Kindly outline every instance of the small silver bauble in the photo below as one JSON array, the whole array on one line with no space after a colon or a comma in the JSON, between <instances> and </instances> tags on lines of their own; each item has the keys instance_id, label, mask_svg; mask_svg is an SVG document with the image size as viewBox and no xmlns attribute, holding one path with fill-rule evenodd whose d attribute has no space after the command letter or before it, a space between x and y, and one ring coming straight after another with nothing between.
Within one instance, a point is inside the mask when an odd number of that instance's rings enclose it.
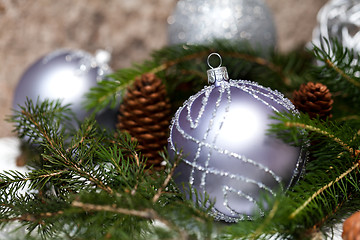
<instances>
[{"instance_id":1,"label":"small silver bauble","mask_svg":"<svg viewBox=\"0 0 360 240\"><path fill-rule=\"evenodd\" d=\"M90 113L84 109L85 94L89 92L91 88L96 86L98 82L104 80L105 76L112 72L107 63L110 59L110 55L107 51L99 50L94 58L90 53L80 50L59 49L41 58L26 69L19 82L16 88L13 103L13 108L19 111L19 106L24 106L27 97L35 103L38 98L41 102L46 99L53 100L61 100L63 104L70 104L70 108L75 114L78 120L83 120Z\"/></svg>"},{"instance_id":2,"label":"small silver bauble","mask_svg":"<svg viewBox=\"0 0 360 240\"><path fill-rule=\"evenodd\" d=\"M313 36L312 41L314 45L320 47L322 42L324 38L330 41L336 38L345 48L353 49L356 53L360 53L360 8L360 1L356 0L329 0L319 11L317 17L318 24L317 25L313 32Z\"/></svg>"},{"instance_id":3,"label":"small silver bauble","mask_svg":"<svg viewBox=\"0 0 360 240\"><path fill-rule=\"evenodd\" d=\"M276 43L276 31L272 16L265 3L261 0L215 0L211 1L203 0L179 0L173 13L168 19L168 36L170 44L177 44L181 43L194 44L207 44L215 39L244 40L248 41L255 47L261 46L265 49L270 47L274 47Z\"/></svg>"},{"instance_id":4,"label":"small silver bauble","mask_svg":"<svg viewBox=\"0 0 360 240\"><path fill-rule=\"evenodd\" d=\"M180 154L182 160L174 173L175 181L184 192L189 192L181 186L187 187L189 183L201 195L208 193L211 199L216 201L212 211L215 219L231 222L250 218L258 210L259 198L263 194L275 195L278 190L285 190L297 181L302 169L305 159L305 152L300 148L294 147L267 133L270 124L275 122L268 117L276 112L285 111L297 114L294 105L280 93L253 82L241 80L230 80L225 68L219 67L208 70L209 81L213 84L206 87L196 94L190 97L176 113L170 127L169 152Z\"/></svg>"}]
</instances>

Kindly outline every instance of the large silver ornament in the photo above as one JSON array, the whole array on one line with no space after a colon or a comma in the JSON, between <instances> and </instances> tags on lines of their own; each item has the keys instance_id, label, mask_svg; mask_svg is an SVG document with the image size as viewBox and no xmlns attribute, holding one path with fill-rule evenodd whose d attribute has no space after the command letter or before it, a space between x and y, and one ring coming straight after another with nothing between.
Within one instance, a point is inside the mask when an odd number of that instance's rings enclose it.
<instances>
[{"instance_id":1,"label":"large silver ornament","mask_svg":"<svg viewBox=\"0 0 360 240\"><path fill-rule=\"evenodd\" d=\"M19 109L19 105L24 106L27 97L35 102L39 99L41 101L46 99L53 100L61 100L63 104L70 104L71 109L79 120L82 120L91 113L84 109L85 94L89 92L91 88L96 86L98 82L103 80L107 74L111 73L111 69L108 65L110 58L110 54L103 50L99 50L95 57L87 52L80 50L59 49L44 56L27 68L20 80L16 88L13 103L13 109Z\"/></svg>"},{"instance_id":2,"label":"large silver ornament","mask_svg":"<svg viewBox=\"0 0 360 240\"><path fill-rule=\"evenodd\" d=\"M305 160L305 152L300 148L294 147L267 133L270 124L274 121L269 118L274 112L285 111L297 114L294 105L280 93L253 82L241 80L229 80L225 67L218 67L208 70L209 81L212 85L204 87L201 91L190 97L176 113L170 127L169 152L180 154L182 159L174 174L175 181L184 192L188 192L187 188L188 184L201 195L207 193L212 200L216 200L212 212L215 219L231 222L251 218L255 212L261 212L258 206L261 194L275 195L280 190L285 191L289 186L295 183L302 169Z\"/></svg>"},{"instance_id":3,"label":"large silver ornament","mask_svg":"<svg viewBox=\"0 0 360 240\"><path fill-rule=\"evenodd\" d=\"M215 0L211 1L203 0L179 0L173 13L168 19L168 36L170 44L177 44L181 43L194 44L203 44L208 43L216 39L241 40L249 41L255 47L261 46L265 49L274 47L276 43L276 31L272 16L266 4L261 0Z\"/></svg>"},{"instance_id":4,"label":"large silver ornament","mask_svg":"<svg viewBox=\"0 0 360 240\"><path fill-rule=\"evenodd\" d=\"M312 41L314 45L321 46L324 38L328 40L337 39L345 48L353 49L356 53L360 53L360 1L356 0L331 0L322 7L319 11L317 17L318 24L317 25L313 32L313 37Z\"/></svg>"}]
</instances>

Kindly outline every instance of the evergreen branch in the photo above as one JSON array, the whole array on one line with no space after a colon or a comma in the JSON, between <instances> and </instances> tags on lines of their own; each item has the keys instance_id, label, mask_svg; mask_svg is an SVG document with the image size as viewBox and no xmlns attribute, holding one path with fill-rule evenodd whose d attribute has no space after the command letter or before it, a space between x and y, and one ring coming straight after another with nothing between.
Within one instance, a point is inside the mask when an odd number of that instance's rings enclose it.
<instances>
[{"instance_id":1,"label":"evergreen branch","mask_svg":"<svg viewBox=\"0 0 360 240\"><path fill-rule=\"evenodd\" d=\"M67 137L65 134L72 126L67 126L67 128L61 128L60 123L66 125L73 114L69 109L69 105L61 106L60 101L53 101L45 100L41 103L38 98L35 106L32 100L27 99L24 107L20 106L21 110L17 111L7 120L16 124L15 126L15 130L20 138L28 137L27 141L37 144L41 145L48 141L50 136L46 139L43 138L43 136L46 132L51 133L55 136L61 135Z\"/></svg>"},{"instance_id":2,"label":"evergreen branch","mask_svg":"<svg viewBox=\"0 0 360 240\"><path fill-rule=\"evenodd\" d=\"M77 141L71 146L66 150L66 152L70 152L77 148L82 144L84 143L87 138L88 138L90 133L91 133L91 130L93 130L94 126L89 124L86 128L86 131L85 129L83 136L81 133L80 139Z\"/></svg>"},{"instance_id":3,"label":"evergreen branch","mask_svg":"<svg viewBox=\"0 0 360 240\"><path fill-rule=\"evenodd\" d=\"M156 213L153 209L147 209L140 211L141 210L128 209L120 208L112 206L100 205L85 203L78 201L74 201L70 204L74 207L80 208L86 211L100 211L111 212L121 214L134 216L152 220L154 219L158 219L158 215Z\"/></svg>"},{"instance_id":4,"label":"evergreen branch","mask_svg":"<svg viewBox=\"0 0 360 240\"><path fill-rule=\"evenodd\" d=\"M308 64L308 61L304 61L299 55L291 58L281 57L277 54L273 57L264 57L264 54L256 52L250 45L243 42L239 43L235 43L228 41L216 41L206 45L180 45L168 46L153 52L151 60L142 63L131 68L118 70L117 72L109 76L114 81L105 81L99 82L97 87L91 89L87 96L86 108L99 111L110 105L115 108L115 102L118 94L124 94L126 88L132 84L137 78L146 73L151 73L163 76L163 79L169 90L174 91L179 83L188 81L190 79L200 81L194 79L200 72L206 74L206 61L202 61L212 52L219 52L228 64L224 65L229 69L229 73L236 78L248 78L257 79L259 75L266 73L269 77L264 77L268 84L272 84L268 81L271 77L281 80L286 87L290 87L293 83L290 76L296 75L303 72L301 68ZM290 67L294 67L294 62L296 69L286 70ZM201 86L205 85L202 80ZM296 62L303 62L300 64L296 64ZM253 77L248 75L253 73ZM167 82L169 78L172 82Z\"/></svg>"},{"instance_id":5,"label":"evergreen branch","mask_svg":"<svg viewBox=\"0 0 360 240\"><path fill-rule=\"evenodd\" d=\"M354 154L354 149L345 143L340 139L334 135L324 130L322 130L319 128L309 125L299 122L285 122L284 125L286 127L291 127L289 128L297 127L323 135L331 139L335 142L342 146L344 149L348 151L352 154Z\"/></svg>"},{"instance_id":6,"label":"evergreen branch","mask_svg":"<svg viewBox=\"0 0 360 240\"><path fill-rule=\"evenodd\" d=\"M57 145L52 137L50 137L50 135L48 131L39 123L35 117L36 115L36 113L31 113L27 111L23 110L22 109L21 113L30 123L34 125L36 129L40 134L44 139L45 137L46 142L50 145L49 149L54 150L66 163L70 164L70 163L62 152L58 149Z\"/></svg>"},{"instance_id":7,"label":"evergreen branch","mask_svg":"<svg viewBox=\"0 0 360 240\"><path fill-rule=\"evenodd\" d=\"M101 152L103 153L105 157L109 157L119 170L119 163L115 161L113 157L115 152L118 151L119 153L125 151L129 152L134 159L137 166L140 167L140 160L139 155L136 150L137 142L136 140L131 137L131 135L126 132L117 131L115 135L116 136L116 140L108 139L107 141L112 144L117 146L120 149L114 148L114 152L110 147L110 156L107 152L105 148L103 148L100 144Z\"/></svg>"},{"instance_id":8,"label":"evergreen branch","mask_svg":"<svg viewBox=\"0 0 360 240\"><path fill-rule=\"evenodd\" d=\"M337 213L346 202L351 197L351 193L345 198L344 199L344 200L340 202L332 212L321 219L321 221L315 224L314 225L312 229L317 229L321 227L326 221L328 221L329 218Z\"/></svg>"},{"instance_id":9,"label":"evergreen branch","mask_svg":"<svg viewBox=\"0 0 360 240\"><path fill-rule=\"evenodd\" d=\"M61 135L60 125L53 126L51 123L49 127L44 121L45 113L49 111L50 112L55 112L59 109L62 109L59 102L54 102L44 101L37 110L30 99L27 103L27 109L23 108L21 112L22 117L28 121L26 125L22 126L23 128L30 127L35 134L37 134L39 139L35 140L49 150L53 154L42 154L44 160L54 161L56 157L56 161L60 160L62 165L76 172L81 176L84 177L102 189L112 195L113 191L109 186L107 186L100 180L93 176L89 173L81 169L82 159L77 162L67 157L67 150L64 149L64 144L61 140L62 134ZM82 137L80 137L80 141L73 146L78 146L78 144L84 140L88 133L92 130L94 126L89 121L84 123L85 131L81 133L82 129L80 128L79 132ZM61 120L61 113L60 118Z\"/></svg>"},{"instance_id":10,"label":"evergreen branch","mask_svg":"<svg viewBox=\"0 0 360 240\"><path fill-rule=\"evenodd\" d=\"M140 162L138 153L135 151L134 150L133 155L136 161L137 166L139 167L140 166Z\"/></svg>"},{"instance_id":11,"label":"evergreen branch","mask_svg":"<svg viewBox=\"0 0 360 240\"><path fill-rule=\"evenodd\" d=\"M62 124L62 107L46 103L36 107L29 105L20 112L21 116L16 127L23 136L29 136L42 153L40 170L35 170L30 174L24 175L13 172L1 175L0 184L1 196L0 225L3 226L9 222L20 221L22 225L28 225L31 232L34 228L43 232L42 237L59 234L66 234L70 238L103 238L116 236L119 240L134 235L144 238L145 234L156 234L160 239L171 238L174 232L183 239L188 239L194 235L212 237L212 217L208 215L212 205L208 196L189 195L190 199L181 198L171 180L179 159L165 172L158 172L155 177L144 174L141 153L135 150L135 142L123 135L115 136L98 131L92 119L82 125L70 142ZM358 113L342 110L342 124L312 120L303 115L276 117L282 122L275 125L274 132L290 142L300 145L309 141L321 147L309 147L314 160L306 164L306 171L297 184L284 194L277 195L275 199L266 198L263 207L268 206L265 217L243 222L232 226L225 238L267 238L271 235L302 238L309 228L317 230L341 212L344 205L349 204L354 196L359 197L358 175L360 161L356 160L360 153L359 146L360 139L355 136L356 129L347 122ZM290 91L293 86L307 79L301 72L309 66L300 59L274 54L269 57L256 53L249 48L241 49L224 41L205 46L171 46L154 53L152 60L130 69L121 70L111 76L115 81L103 81L92 94L89 103L100 109L115 99L117 93L126 89L138 76L150 72L164 77L164 81L172 80L167 87L175 91L177 86L183 82L201 79L202 86L206 67L204 59L210 52L219 52L224 58L224 64L236 77L240 76L251 77L245 79L256 80L260 76L278 89ZM315 49L316 58L325 62L317 76L312 72L311 77L333 85L334 97L341 98L354 111L358 110L360 92L358 78L359 67L352 65L352 54L337 46L329 53L322 49ZM40 194L17 194L17 190L27 182L31 180L30 187L39 187ZM150 225L154 220L166 224L167 229L161 229ZM55 195L48 194L47 187L55 191ZM197 89L190 87L185 94Z\"/></svg>"},{"instance_id":12,"label":"evergreen branch","mask_svg":"<svg viewBox=\"0 0 360 240\"><path fill-rule=\"evenodd\" d=\"M336 66L334 62L330 61L332 60L328 58L326 60L325 58L325 63L336 72L339 74L346 80L350 83L358 88L360 88L360 82L353 79L350 75L346 74L343 70Z\"/></svg>"},{"instance_id":13,"label":"evergreen branch","mask_svg":"<svg viewBox=\"0 0 360 240\"><path fill-rule=\"evenodd\" d=\"M314 46L313 54L317 59L323 63L313 67L314 70L312 74L316 80L325 84L333 94L333 98L336 104L334 107L333 112L339 117L346 117L350 115L358 115L357 109L359 108L360 84L360 79L358 74L360 70L359 62L359 56L355 56L353 49L348 49L344 47L335 39L330 42L329 40L325 39L324 43L319 47Z\"/></svg>"},{"instance_id":14,"label":"evergreen branch","mask_svg":"<svg viewBox=\"0 0 360 240\"><path fill-rule=\"evenodd\" d=\"M52 212L40 213L35 215L29 214L25 214L18 217L8 218L4 219L0 219L0 222L12 222L17 221L32 222L40 224L43 224L43 222L42 222L44 218L50 218L56 216L58 216L64 214L64 211L61 210L56 212Z\"/></svg>"},{"instance_id":15,"label":"evergreen branch","mask_svg":"<svg viewBox=\"0 0 360 240\"><path fill-rule=\"evenodd\" d=\"M341 122L353 120L360 120L360 116L358 115L350 115L346 116L339 118L335 119L340 122Z\"/></svg>"},{"instance_id":16,"label":"evergreen branch","mask_svg":"<svg viewBox=\"0 0 360 240\"><path fill-rule=\"evenodd\" d=\"M149 73L153 73L156 74L169 68L182 62L193 60L197 58L202 58L210 54L212 52L209 50L205 51L201 51L197 53L186 55L175 60L171 60L166 62L155 68L150 70Z\"/></svg>"},{"instance_id":17,"label":"evergreen branch","mask_svg":"<svg viewBox=\"0 0 360 240\"><path fill-rule=\"evenodd\" d=\"M115 160L113 154L114 156L114 153L112 149L109 149L110 156L109 158L112 163L116 168L119 173L122 171L122 170L118 162L118 161ZM101 150L103 154L106 154L107 153L106 148L105 150L103 146L101 146L100 152Z\"/></svg>"},{"instance_id":18,"label":"evergreen branch","mask_svg":"<svg viewBox=\"0 0 360 240\"><path fill-rule=\"evenodd\" d=\"M62 170L60 171L51 173L38 176L38 178L45 178L57 176L62 174L66 172L68 172L68 170ZM24 179L27 180L33 180L30 178L26 178L28 179Z\"/></svg>"},{"instance_id":19,"label":"evergreen branch","mask_svg":"<svg viewBox=\"0 0 360 240\"><path fill-rule=\"evenodd\" d=\"M162 185L158 190L156 194L154 196L152 200L153 203L156 203L160 197L164 188L168 185L172 177L177 166L181 160L181 159L179 156L174 163L169 173L164 181Z\"/></svg>"},{"instance_id":20,"label":"evergreen branch","mask_svg":"<svg viewBox=\"0 0 360 240\"><path fill-rule=\"evenodd\" d=\"M280 66L276 65L268 60L262 57L243 53L231 52L224 52L220 51L220 54L224 56L228 56L244 60L248 62L252 62L262 66L264 66L270 70L278 74L286 85L290 85L291 84L291 80L285 75L283 70Z\"/></svg>"},{"instance_id":21,"label":"evergreen branch","mask_svg":"<svg viewBox=\"0 0 360 240\"><path fill-rule=\"evenodd\" d=\"M355 170L359 167L359 162L356 162L354 165L345 172L343 173L333 181L324 186L317 191L309 198L298 208L290 214L289 218L292 219L296 217L304 208L318 196L321 194L327 189L334 185L334 184L338 182Z\"/></svg>"},{"instance_id":22,"label":"evergreen branch","mask_svg":"<svg viewBox=\"0 0 360 240\"><path fill-rule=\"evenodd\" d=\"M56 152L61 158L66 166L78 173L80 176L84 177L95 184L96 185L101 189L109 193L109 194L113 194L114 191L108 186L107 186L100 180L93 176L89 173L81 169L81 168L76 162L72 161L66 157L64 153L58 148L54 148L54 149ZM79 163L83 162L82 161L80 158Z\"/></svg>"},{"instance_id":23,"label":"evergreen branch","mask_svg":"<svg viewBox=\"0 0 360 240\"><path fill-rule=\"evenodd\" d=\"M301 114L297 116L286 114L278 114L274 119L280 120L280 123L273 124L271 132L274 132L288 142L292 142L300 136L303 139L300 144L305 141L319 141L320 149L314 147L312 154L314 158L307 166L307 173L299 183L294 187L293 191L288 193L293 205L293 209L289 208L291 211L284 214L285 218L292 220L292 222L307 225L307 229L314 226L321 227L319 226L338 210L350 194L359 190L355 177L359 168L359 162L354 163L353 159L359 157L359 151L353 147L358 145L359 140L354 138L355 131L351 127L344 123L340 127L336 123L328 122L323 122L316 119L310 119L308 115ZM318 211L321 217L320 222L313 222L318 216L313 219L307 219L314 211ZM299 134L299 129L305 130L308 134ZM302 203L297 201L304 198ZM304 220L310 224L303 224ZM332 161L328 161L329 157ZM349 188L352 184L353 188ZM292 223L288 225L292 226Z\"/></svg>"},{"instance_id":24,"label":"evergreen branch","mask_svg":"<svg viewBox=\"0 0 360 240\"><path fill-rule=\"evenodd\" d=\"M4 174L2 177L2 184L4 184L4 186L7 186L13 183L20 182L24 182L40 179L53 177L58 176L64 173L68 172L68 170L59 170L61 171L56 171L41 175L37 176L33 173L29 175L28 173L27 177L19 177L17 174L16 178L7 178L4 182Z\"/></svg>"},{"instance_id":25,"label":"evergreen branch","mask_svg":"<svg viewBox=\"0 0 360 240\"><path fill-rule=\"evenodd\" d=\"M85 203L78 201L74 201L70 204L74 207L80 208L84 210L85 211L92 211L101 212L101 211L127 215L138 217L151 220L157 220L163 223L171 229L175 229L180 234L181 238L182 239L186 240L187 238L187 234L179 229L174 225L167 220L161 217L157 214L157 212L152 209L137 210L131 209L119 208L115 206L101 205L100 205Z\"/></svg>"},{"instance_id":26,"label":"evergreen branch","mask_svg":"<svg viewBox=\"0 0 360 240\"><path fill-rule=\"evenodd\" d=\"M224 57L228 56L237 59L241 59L245 61L255 63L266 67L274 72L278 73L281 77L282 76L285 83L288 84L290 83L290 80L284 76L282 69L278 66L264 58L259 56L243 53L239 52L221 51L220 49L219 54ZM150 73L154 73L155 74L159 72L163 71L169 68L182 62L203 58L210 54L213 51L210 49L216 49L216 47L211 47L210 45L209 50L200 52L195 54L192 54L179 59L166 62L158 67L157 67L150 71Z\"/></svg>"},{"instance_id":27,"label":"evergreen branch","mask_svg":"<svg viewBox=\"0 0 360 240\"><path fill-rule=\"evenodd\" d=\"M30 183L29 187L34 189L37 188L41 189L45 184L47 182L52 178L61 176L62 175L69 172L68 170L44 170L40 169L42 170L35 170L29 173L23 174L19 172L15 171L5 171L2 173L0 173L1 183L0 189L8 189L9 186L14 185L15 185L15 189L19 189L23 187L24 187L27 182L31 182Z\"/></svg>"},{"instance_id":28,"label":"evergreen branch","mask_svg":"<svg viewBox=\"0 0 360 240\"><path fill-rule=\"evenodd\" d=\"M266 217L262 225L261 225L256 229L254 233L249 236L250 238L255 240L259 238L259 236L263 234L263 229L264 231L265 226L269 224L275 216L276 213L279 207L279 201L275 201L272 208L269 213Z\"/></svg>"},{"instance_id":29,"label":"evergreen branch","mask_svg":"<svg viewBox=\"0 0 360 240\"><path fill-rule=\"evenodd\" d=\"M54 146L53 142L46 132L39 123L35 120L34 115L24 110L22 110L21 113L26 118L33 124L35 125L35 126L39 131L42 136L45 137L46 141L49 143L52 148L54 148Z\"/></svg>"},{"instance_id":30,"label":"evergreen branch","mask_svg":"<svg viewBox=\"0 0 360 240\"><path fill-rule=\"evenodd\" d=\"M156 60L150 63L146 61L143 66L136 66L137 68L119 71L117 75L109 76L118 80L116 81L106 81L100 82L99 86L92 89L90 93L86 95L91 101L88 102L87 107L89 109L96 108L93 110L98 111L105 107L109 101L115 97L118 93L122 92L130 85L139 77L143 74L148 73L152 73L156 74L182 62L191 60L196 58L205 56L210 51L206 51L187 55L178 57L178 59L173 59L166 61L162 64L158 64ZM132 74L121 74L127 72ZM121 75L125 75L129 78L123 78L125 77Z\"/></svg>"},{"instance_id":31,"label":"evergreen branch","mask_svg":"<svg viewBox=\"0 0 360 240\"><path fill-rule=\"evenodd\" d=\"M204 83L208 81L206 73L202 71L196 70L189 70L183 69L182 71L181 69L181 74L184 75L190 75L198 77L202 79Z\"/></svg>"},{"instance_id":32,"label":"evergreen branch","mask_svg":"<svg viewBox=\"0 0 360 240\"><path fill-rule=\"evenodd\" d=\"M82 170L78 167L76 165L76 170L80 175L86 178L90 181L94 183L101 189L105 191L111 195L114 193L113 189L105 184L100 180L86 172Z\"/></svg>"}]
</instances>

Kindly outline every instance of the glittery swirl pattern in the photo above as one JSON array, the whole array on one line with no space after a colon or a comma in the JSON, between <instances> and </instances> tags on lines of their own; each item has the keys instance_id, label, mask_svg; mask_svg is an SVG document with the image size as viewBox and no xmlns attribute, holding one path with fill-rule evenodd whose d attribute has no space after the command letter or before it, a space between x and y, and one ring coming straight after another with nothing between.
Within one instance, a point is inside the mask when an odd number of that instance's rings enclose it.
<instances>
[{"instance_id":1,"label":"glittery swirl pattern","mask_svg":"<svg viewBox=\"0 0 360 240\"><path fill-rule=\"evenodd\" d=\"M268 103L268 101L265 101L261 98L269 99L278 104L283 106L287 110L297 116L299 113L298 111L289 99L284 97L284 95L276 90L272 90L269 88L259 85L258 83L245 80L230 80L231 85L251 94L254 98L262 102L266 106L273 110L275 112L279 112L274 106ZM308 157L308 152L305 151L303 147L302 149L301 147L299 156L291 179L288 185L285 190L286 190L293 185L302 173L302 169L304 164ZM303 130L300 134L306 134ZM305 141L304 146L310 143L306 142ZM261 89L262 91L256 90Z\"/></svg>"},{"instance_id":2,"label":"glittery swirl pattern","mask_svg":"<svg viewBox=\"0 0 360 240\"><path fill-rule=\"evenodd\" d=\"M183 159L184 163L192 168L188 180L191 186L194 186L195 173L201 173L201 177L199 186L201 191L206 192L207 186L207 175L213 175L228 179L229 182L234 180L254 185L258 188L273 195L275 194L273 190L264 183L255 180L241 175L214 168L211 163L213 161L219 161L211 156L215 153L233 158L245 163L250 164L270 176L282 187L281 177L276 175L271 169L254 160L247 157L220 147L216 143L218 135L221 133L221 129L228 113L232 101L231 94L231 89L244 91L273 111L278 111L275 107L268 102L269 99L291 111L295 111L291 102L280 93L261 86L253 82L241 80L231 80L228 82L222 82L219 87L210 86L206 87L195 95L190 97L178 111L172 121L170 128L170 134L169 141L171 149L176 152L175 144L172 139L174 128L180 133L184 140L194 144L196 153L194 159ZM212 209L213 214L216 219L232 222L244 219L249 219L250 217L244 214L238 212L232 208L228 198L229 193L237 195L239 198L243 198L255 205L259 205L255 198L245 192L226 184L221 186L223 194L223 201L222 203L231 214L225 214L217 209ZM181 112L186 109L186 118L192 130L198 128L207 106L209 102L209 96L214 91L220 91L214 106L211 110L211 114L207 128L202 136L193 136L188 133L180 126L179 120ZM219 124L214 137L211 142L206 141L211 130L214 130L214 122L215 118L219 119L217 116L220 105L225 106L225 114L220 118L221 123ZM195 114L191 114L194 101L201 96L201 106L199 111ZM201 152L207 149L207 156L203 166L198 162ZM294 171L293 178L298 174L302 164L302 160L300 155Z\"/></svg>"},{"instance_id":3,"label":"glittery swirl pattern","mask_svg":"<svg viewBox=\"0 0 360 240\"><path fill-rule=\"evenodd\" d=\"M103 80L105 76L111 73L111 70L107 63L98 62L95 57L93 57L90 53L80 50L59 49L52 52L43 58L42 63L45 65L56 58L63 57L66 62L70 62L75 61L78 63L78 67L74 73L78 75L87 74L90 70L96 69L97 73L96 81L100 81Z\"/></svg>"}]
</instances>

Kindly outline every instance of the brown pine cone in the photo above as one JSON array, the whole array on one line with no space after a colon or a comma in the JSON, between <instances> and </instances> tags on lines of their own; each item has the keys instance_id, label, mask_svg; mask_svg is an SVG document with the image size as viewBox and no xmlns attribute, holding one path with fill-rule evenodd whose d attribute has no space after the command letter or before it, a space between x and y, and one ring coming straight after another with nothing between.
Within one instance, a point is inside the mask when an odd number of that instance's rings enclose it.
<instances>
[{"instance_id":1,"label":"brown pine cone","mask_svg":"<svg viewBox=\"0 0 360 240\"><path fill-rule=\"evenodd\" d=\"M118 119L117 128L126 131L138 141L138 148L143 156L147 157L147 167L153 166L154 171L162 168L161 164L162 160L159 154L167 143L168 133L170 121L170 114L171 108L165 87L161 80L153 74L145 74L136 79L133 85L129 87L126 95L123 99L123 103L121 104Z\"/></svg>"},{"instance_id":2,"label":"brown pine cone","mask_svg":"<svg viewBox=\"0 0 360 240\"><path fill-rule=\"evenodd\" d=\"M342 236L343 240L356 240L360 239L360 211L353 214L348 218L347 218L343 224L343 229Z\"/></svg>"},{"instance_id":3,"label":"brown pine cone","mask_svg":"<svg viewBox=\"0 0 360 240\"><path fill-rule=\"evenodd\" d=\"M301 85L299 90L293 92L293 96L292 101L296 108L300 111L309 114L310 118L315 118L319 115L319 118L324 120L332 117L331 111L333 102L331 93L327 87L321 83L317 83L309 82L309 83Z\"/></svg>"}]
</instances>

